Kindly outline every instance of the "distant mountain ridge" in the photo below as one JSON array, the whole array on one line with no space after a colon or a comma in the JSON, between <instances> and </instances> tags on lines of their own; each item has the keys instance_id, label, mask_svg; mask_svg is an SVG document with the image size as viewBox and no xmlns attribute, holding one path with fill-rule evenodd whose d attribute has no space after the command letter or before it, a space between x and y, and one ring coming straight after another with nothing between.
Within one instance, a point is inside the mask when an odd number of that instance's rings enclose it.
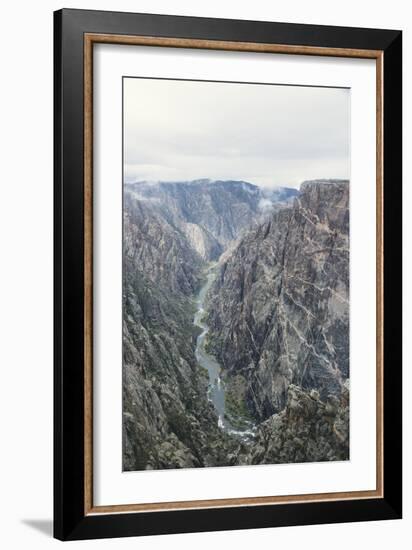
<instances>
[{"instance_id":1,"label":"distant mountain ridge","mask_svg":"<svg viewBox=\"0 0 412 550\"><path fill-rule=\"evenodd\" d=\"M124 184L125 197L130 196L141 202L150 202L168 223L183 233L202 259L208 261L217 259L229 243L238 238L243 231L256 223L273 208L278 208L286 205L298 195L298 190L290 188L266 189L244 181L219 180L215 181L203 179L184 182L141 182Z\"/></svg>"}]
</instances>

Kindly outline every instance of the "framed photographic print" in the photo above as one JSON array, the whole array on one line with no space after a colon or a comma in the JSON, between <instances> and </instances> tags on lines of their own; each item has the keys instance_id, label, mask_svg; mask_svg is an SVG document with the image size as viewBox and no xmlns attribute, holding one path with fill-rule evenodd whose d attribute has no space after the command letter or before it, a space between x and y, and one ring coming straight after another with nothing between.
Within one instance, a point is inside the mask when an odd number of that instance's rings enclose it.
<instances>
[{"instance_id":1,"label":"framed photographic print","mask_svg":"<svg viewBox=\"0 0 412 550\"><path fill-rule=\"evenodd\" d=\"M63 9L55 14L55 536L63 540L401 518L401 187L402 183L401 146L401 31L396 31Z\"/></svg>"}]
</instances>

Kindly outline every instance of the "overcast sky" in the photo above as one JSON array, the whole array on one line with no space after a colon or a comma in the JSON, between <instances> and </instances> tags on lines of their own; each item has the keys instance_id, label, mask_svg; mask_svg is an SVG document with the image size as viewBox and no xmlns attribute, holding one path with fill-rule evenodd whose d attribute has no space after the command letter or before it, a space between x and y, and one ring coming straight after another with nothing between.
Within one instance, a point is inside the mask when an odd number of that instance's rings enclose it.
<instances>
[{"instance_id":1,"label":"overcast sky","mask_svg":"<svg viewBox=\"0 0 412 550\"><path fill-rule=\"evenodd\" d=\"M298 186L303 180L319 178L350 178L349 140L350 136L350 91L346 89L317 88L288 86L240 84L125 78L124 83L124 172L126 182L145 180L179 181L205 178L243 180L266 186Z\"/></svg>"}]
</instances>

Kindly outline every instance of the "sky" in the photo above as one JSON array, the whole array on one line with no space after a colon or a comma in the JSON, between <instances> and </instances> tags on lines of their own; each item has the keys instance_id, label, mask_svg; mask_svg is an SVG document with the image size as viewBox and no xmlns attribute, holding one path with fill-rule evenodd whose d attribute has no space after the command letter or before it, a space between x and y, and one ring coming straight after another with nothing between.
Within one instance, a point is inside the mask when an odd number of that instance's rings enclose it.
<instances>
[{"instance_id":1,"label":"sky","mask_svg":"<svg viewBox=\"0 0 412 550\"><path fill-rule=\"evenodd\" d=\"M346 89L233 83L124 78L124 177L126 182L143 181L184 181L207 178L214 180L242 180L268 187L287 186L298 187L303 180L322 178L350 178L350 90Z\"/></svg>"}]
</instances>

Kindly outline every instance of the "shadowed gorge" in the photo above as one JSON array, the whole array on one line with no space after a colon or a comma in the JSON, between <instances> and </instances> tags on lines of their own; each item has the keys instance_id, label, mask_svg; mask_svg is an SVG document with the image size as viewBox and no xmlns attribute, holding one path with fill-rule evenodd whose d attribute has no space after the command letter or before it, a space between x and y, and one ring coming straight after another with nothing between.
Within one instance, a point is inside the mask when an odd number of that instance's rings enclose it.
<instances>
[{"instance_id":1,"label":"shadowed gorge","mask_svg":"<svg viewBox=\"0 0 412 550\"><path fill-rule=\"evenodd\" d=\"M265 189L245 181L198 181L125 184L124 192L123 291L123 470L178 468L348 459L349 448L349 183L342 180L319 180L303 183L299 191L287 188Z\"/></svg>"}]
</instances>

